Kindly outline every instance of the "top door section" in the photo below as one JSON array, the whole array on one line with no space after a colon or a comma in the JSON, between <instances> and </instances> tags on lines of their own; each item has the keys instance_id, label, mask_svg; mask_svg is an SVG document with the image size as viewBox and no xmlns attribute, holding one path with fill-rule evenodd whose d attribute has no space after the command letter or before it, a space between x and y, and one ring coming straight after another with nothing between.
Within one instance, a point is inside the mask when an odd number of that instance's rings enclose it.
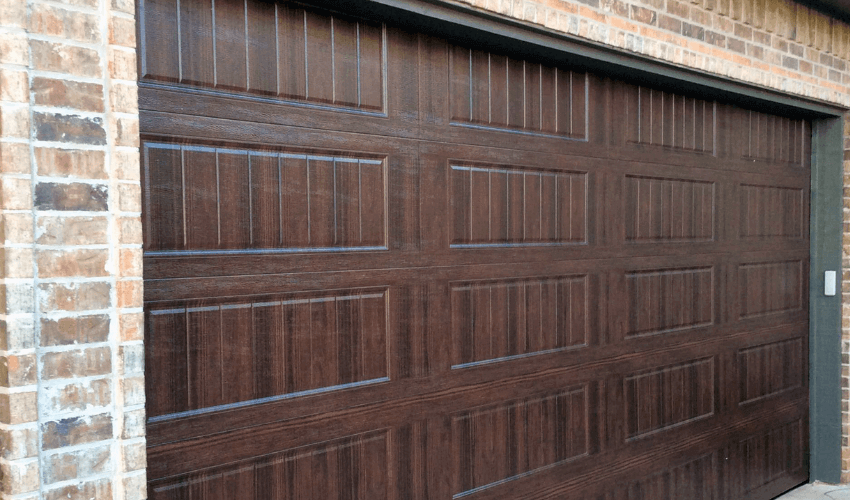
<instances>
[{"instance_id":1,"label":"top door section","mask_svg":"<svg viewBox=\"0 0 850 500\"><path fill-rule=\"evenodd\" d=\"M284 3L220 0L144 0L140 8L141 78L148 81L172 82L199 88L223 90L273 98L377 112L385 111L385 60L386 48L384 27L380 24L347 19L338 16L309 11Z\"/></svg>"}]
</instances>

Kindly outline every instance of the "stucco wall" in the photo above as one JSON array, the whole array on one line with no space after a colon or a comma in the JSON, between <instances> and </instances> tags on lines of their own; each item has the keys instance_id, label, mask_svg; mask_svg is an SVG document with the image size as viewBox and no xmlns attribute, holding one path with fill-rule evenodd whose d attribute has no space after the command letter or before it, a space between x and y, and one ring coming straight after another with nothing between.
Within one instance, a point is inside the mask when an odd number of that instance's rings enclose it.
<instances>
[{"instance_id":1,"label":"stucco wall","mask_svg":"<svg viewBox=\"0 0 850 500\"><path fill-rule=\"evenodd\" d=\"M0 499L145 498L144 401L142 328L141 238L134 0L0 0L0 220L2 276L0 309ZM786 0L698 0L688 3L671 0L542 0L470 0L456 3L466 8L482 9L548 29L713 74L850 107L850 27ZM843 275L844 479L850 481L850 420L848 380L850 345L850 274ZM850 188L845 188L845 267L850 269ZM850 161L846 162L845 186L850 186ZM845 147L850 151L850 124L845 131Z\"/></svg>"}]
</instances>

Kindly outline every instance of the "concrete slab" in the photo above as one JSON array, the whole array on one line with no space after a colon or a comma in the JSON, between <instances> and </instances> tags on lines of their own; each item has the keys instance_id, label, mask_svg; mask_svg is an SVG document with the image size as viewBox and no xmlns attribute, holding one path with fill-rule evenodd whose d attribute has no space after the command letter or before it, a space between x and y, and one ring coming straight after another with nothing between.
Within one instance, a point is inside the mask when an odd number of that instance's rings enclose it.
<instances>
[{"instance_id":1,"label":"concrete slab","mask_svg":"<svg viewBox=\"0 0 850 500\"><path fill-rule=\"evenodd\" d=\"M850 484L846 485L834 485L816 482L816 483L804 485L785 494L775 500L850 500Z\"/></svg>"}]
</instances>

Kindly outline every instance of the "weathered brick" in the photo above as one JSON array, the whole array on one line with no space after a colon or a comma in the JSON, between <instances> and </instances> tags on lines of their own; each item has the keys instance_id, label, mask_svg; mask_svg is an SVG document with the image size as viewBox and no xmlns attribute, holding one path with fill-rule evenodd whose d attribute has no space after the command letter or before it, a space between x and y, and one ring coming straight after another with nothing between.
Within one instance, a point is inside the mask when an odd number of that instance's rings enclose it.
<instances>
[{"instance_id":1,"label":"weathered brick","mask_svg":"<svg viewBox=\"0 0 850 500\"><path fill-rule=\"evenodd\" d=\"M97 50L52 42L33 40L29 44L34 68L39 70L65 73L76 76L91 77L102 77L101 59Z\"/></svg>"},{"instance_id":2,"label":"weathered brick","mask_svg":"<svg viewBox=\"0 0 850 500\"><path fill-rule=\"evenodd\" d=\"M752 57L759 59L764 59L764 48L760 46L752 44L747 44L747 53Z\"/></svg>"},{"instance_id":3,"label":"weathered brick","mask_svg":"<svg viewBox=\"0 0 850 500\"><path fill-rule=\"evenodd\" d=\"M145 356L143 344L133 344L131 345L124 345L119 347L119 353L122 363L122 374L134 374L138 375L144 373L144 362Z\"/></svg>"},{"instance_id":4,"label":"weathered brick","mask_svg":"<svg viewBox=\"0 0 850 500\"><path fill-rule=\"evenodd\" d=\"M36 391L19 393L0 394L0 423L11 424L18 424L34 422L38 419Z\"/></svg>"},{"instance_id":5,"label":"weathered brick","mask_svg":"<svg viewBox=\"0 0 850 500\"><path fill-rule=\"evenodd\" d=\"M31 283L7 283L0 285L0 304L5 303L6 309L6 314L26 313L30 313L34 311L33 291L33 287Z\"/></svg>"},{"instance_id":6,"label":"weathered brick","mask_svg":"<svg viewBox=\"0 0 850 500\"><path fill-rule=\"evenodd\" d=\"M716 32L705 30L705 41L713 45L723 48L725 48L726 44L726 36Z\"/></svg>"},{"instance_id":7,"label":"weathered brick","mask_svg":"<svg viewBox=\"0 0 850 500\"><path fill-rule=\"evenodd\" d=\"M4 101L19 102L21 103L29 101L29 96L27 90L27 83L28 77L27 72L22 70L0 69L0 100Z\"/></svg>"},{"instance_id":8,"label":"weathered brick","mask_svg":"<svg viewBox=\"0 0 850 500\"><path fill-rule=\"evenodd\" d=\"M50 418L54 415L100 407L106 407L113 403L110 382L104 378L81 382L72 381L68 384L60 386L53 385L45 386L40 390L39 401L42 418Z\"/></svg>"},{"instance_id":9,"label":"weathered brick","mask_svg":"<svg viewBox=\"0 0 850 500\"><path fill-rule=\"evenodd\" d=\"M57 3L77 7L85 7L90 9L97 8L100 4L100 0L53 0Z\"/></svg>"},{"instance_id":10,"label":"weathered brick","mask_svg":"<svg viewBox=\"0 0 850 500\"><path fill-rule=\"evenodd\" d=\"M603 10L607 11L619 16L628 18L629 14L629 7L626 3L621 0L602 0L602 4L601 6Z\"/></svg>"},{"instance_id":11,"label":"weathered brick","mask_svg":"<svg viewBox=\"0 0 850 500\"><path fill-rule=\"evenodd\" d=\"M33 353L26 355L9 355L0 357L0 386L7 387L20 387L29 385L33 385L37 383L37 368L36 357Z\"/></svg>"},{"instance_id":12,"label":"weathered brick","mask_svg":"<svg viewBox=\"0 0 850 500\"><path fill-rule=\"evenodd\" d=\"M714 20L713 26L716 30L721 31L728 34L734 34L734 22L730 19L728 17L716 16Z\"/></svg>"},{"instance_id":13,"label":"weathered brick","mask_svg":"<svg viewBox=\"0 0 850 500\"><path fill-rule=\"evenodd\" d=\"M712 23L712 17L710 13L697 7L690 8L690 20L695 24L711 27Z\"/></svg>"},{"instance_id":14,"label":"weathered brick","mask_svg":"<svg viewBox=\"0 0 850 500\"><path fill-rule=\"evenodd\" d=\"M108 413L91 416L80 416L41 423L42 439L42 449L47 450L105 440L112 438L113 428L112 418Z\"/></svg>"},{"instance_id":15,"label":"weathered brick","mask_svg":"<svg viewBox=\"0 0 850 500\"><path fill-rule=\"evenodd\" d=\"M135 20L121 17L111 16L109 20L109 44L135 48L136 46L136 33Z\"/></svg>"},{"instance_id":16,"label":"weathered brick","mask_svg":"<svg viewBox=\"0 0 850 500\"><path fill-rule=\"evenodd\" d=\"M101 117L92 117L57 113L35 112L33 116L33 125L36 139L43 141L49 141L66 142L91 145L101 145L106 144L106 134Z\"/></svg>"},{"instance_id":17,"label":"weathered brick","mask_svg":"<svg viewBox=\"0 0 850 500\"><path fill-rule=\"evenodd\" d=\"M122 244L142 244L142 226L139 218L133 217L122 217L120 220L121 234L121 238L120 240Z\"/></svg>"},{"instance_id":18,"label":"weathered brick","mask_svg":"<svg viewBox=\"0 0 850 500\"><path fill-rule=\"evenodd\" d=\"M799 70L799 64L800 60L793 57L787 56L783 56L783 66L789 69L795 70Z\"/></svg>"},{"instance_id":19,"label":"weathered brick","mask_svg":"<svg viewBox=\"0 0 850 500\"><path fill-rule=\"evenodd\" d=\"M805 54L805 50L803 46L795 43L789 43L788 46L789 52L795 56L802 58Z\"/></svg>"},{"instance_id":20,"label":"weathered brick","mask_svg":"<svg viewBox=\"0 0 850 500\"><path fill-rule=\"evenodd\" d=\"M30 349L35 346L35 329L31 313L14 316L8 315L5 320L0 320L0 350L17 350ZM0 286L0 298L4 298L10 285ZM29 284L27 288L33 288Z\"/></svg>"},{"instance_id":21,"label":"weathered brick","mask_svg":"<svg viewBox=\"0 0 850 500\"><path fill-rule=\"evenodd\" d=\"M0 441L5 445L0 447L0 458L7 460L17 460L36 456L38 452L38 438L36 429L32 427L12 427L5 430L0 431Z\"/></svg>"},{"instance_id":22,"label":"weathered brick","mask_svg":"<svg viewBox=\"0 0 850 500\"><path fill-rule=\"evenodd\" d=\"M806 74L810 74L812 73L814 68L812 63L808 61L803 60L799 60L799 71Z\"/></svg>"},{"instance_id":23,"label":"weathered brick","mask_svg":"<svg viewBox=\"0 0 850 500\"><path fill-rule=\"evenodd\" d=\"M44 471L43 476L45 484L49 484L103 473L111 469L111 448L107 445L88 449L48 455L44 457Z\"/></svg>"},{"instance_id":24,"label":"weathered brick","mask_svg":"<svg viewBox=\"0 0 850 500\"><path fill-rule=\"evenodd\" d=\"M30 12L29 23L29 32L54 36L87 43L97 43L101 37L99 19L97 15L34 2Z\"/></svg>"},{"instance_id":25,"label":"weathered brick","mask_svg":"<svg viewBox=\"0 0 850 500\"><path fill-rule=\"evenodd\" d=\"M44 492L43 497L44 500L104 500L113 498L112 483L106 479L101 479L96 481L79 483L50 490Z\"/></svg>"},{"instance_id":26,"label":"weathered brick","mask_svg":"<svg viewBox=\"0 0 850 500\"><path fill-rule=\"evenodd\" d=\"M0 105L0 136L8 138L18 138L29 139L29 134L30 122L29 107L11 103L6 105Z\"/></svg>"},{"instance_id":27,"label":"weathered brick","mask_svg":"<svg viewBox=\"0 0 850 500\"><path fill-rule=\"evenodd\" d=\"M690 14L690 10L688 6L685 2L681 2L674 0L667 0L667 12L672 15L680 17L688 20Z\"/></svg>"},{"instance_id":28,"label":"weathered brick","mask_svg":"<svg viewBox=\"0 0 850 500\"><path fill-rule=\"evenodd\" d=\"M0 493L15 495L29 492L37 490L39 486L38 468L38 461L33 460L27 461L0 462Z\"/></svg>"},{"instance_id":29,"label":"weathered brick","mask_svg":"<svg viewBox=\"0 0 850 500\"><path fill-rule=\"evenodd\" d=\"M41 377L45 380L61 378L72 378L102 375L110 372L112 367L111 360L111 351L109 347L99 347L79 350L65 351L45 353L42 357L42 368Z\"/></svg>"},{"instance_id":30,"label":"weathered brick","mask_svg":"<svg viewBox=\"0 0 850 500\"><path fill-rule=\"evenodd\" d=\"M119 325L121 340L122 342L143 340L143 315L140 313L128 313L120 315L119 320Z\"/></svg>"},{"instance_id":31,"label":"weathered brick","mask_svg":"<svg viewBox=\"0 0 850 500\"><path fill-rule=\"evenodd\" d=\"M77 250L39 250L37 257L38 271L39 277L91 277L108 276L106 265L109 251L93 249L79 249Z\"/></svg>"},{"instance_id":32,"label":"weathered brick","mask_svg":"<svg viewBox=\"0 0 850 500\"><path fill-rule=\"evenodd\" d=\"M15 27L24 28L26 25L26 12L27 4L18 0L0 0L0 26L3 26L11 28Z\"/></svg>"},{"instance_id":33,"label":"weathered brick","mask_svg":"<svg viewBox=\"0 0 850 500\"><path fill-rule=\"evenodd\" d=\"M141 189L138 183L119 183L118 186L119 210L126 212L141 212Z\"/></svg>"},{"instance_id":34,"label":"weathered brick","mask_svg":"<svg viewBox=\"0 0 850 500\"><path fill-rule=\"evenodd\" d=\"M645 24L654 25L657 23L657 13L653 10L633 5L631 7L631 19Z\"/></svg>"},{"instance_id":35,"label":"weathered brick","mask_svg":"<svg viewBox=\"0 0 850 500\"><path fill-rule=\"evenodd\" d=\"M138 151L113 151L111 158L111 168L116 174L119 180L140 181L140 160Z\"/></svg>"},{"instance_id":36,"label":"weathered brick","mask_svg":"<svg viewBox=\"0 0 850 500\"><path fill-rule=\"evenodd\" d=\"M763 31L754 30L753 35L753 41L760 44L767 46L771 46L771 41L772 37L770 34L762 32Z\"/></svg>"},{"instance_id":37,"label":"weathered brick","mask_svg":"<svg viewBox=\"0 0 850 500\"><path fill-rule=\"evenodd\" d=\"M110 292L111 288L110 284L105 282L83 282L81 283L42 283L38 285L39 304L41 309L46 312L57 311L78 311L99 310L108 308L111 304Z\"/></svg>"},{"instance_id":38,"label":"weathered brick","mask_svg":"<svg viewBox=\"0 0 850 500\"><path fill-rule=\"evenodd\" d=\"M0 64L20 65L24 66L28 65L28 48L27 37L22 33L9 33L0 34Z\"/></svg>"},{"instance_id":39,"label":"weathered brick","mask_svg":"<svg viewBox=\"0 0 850 500\"><path fill-rule=\"evenodd\" d=\"M683 23L682 30L682 34L688 37L697 39L701 41L705 39L705 28L701 27L688 23Z\"/></svg>"},{"instance_id":40,"label":"weathered brick","mask_svg":"<svg viewBox=\"0 0 850 500\"><path fill-rule=\"evenodd\" d=\"M123 484L125 492L124 500L144 500L148 498L147 493L147 488L146 475L143 473L139 474L135 474L129 477L123 477Z\"/></svg>"},{"instance_id":41,"label":"weathered brick","mask_svg":"<svg viewBox=\"0 0 850 500\"><path fill-rule=\"evenodd\" d=\"M115 141L115 145L120 146L124 146L139 147L139 125L138 118L124 117L118 117L112 116L109 121L110 127L110 132Z\"/></svg>"},{"instance_id":42,"label":"weathered brick","mask_svg":"<svg viewBox=\"0 0 850 500\"><path fill-rule=\"evenodd\" d=\"M746 44L744 41L734 38L727 38L727 49L743 54L747 53L746 52Z\"/></svg>"},{"instance_id":43,"label":"weathered brick","mask_svg":"<svg viewBox=\"0 0 850 500\"><path fill-rule=\"evenodd\" d=\"M122 462L123 472L129 472L144 469L146 466L146 447L144 442L138 442L134 443L128 443L123 445L122 452L123 457Z\"/></svg>"},{"instance_id":44,"label":"weathered brick","mask_svg":"<svg viewBox=\"0 0 850 500\"><path fill-rule=\"evenodd\" d=\"M68 107L91 112L104 112L104 99L103 88L101 84L78 82L46 77L34 77L31 87L35 104L43 106Z\"/></svg>"},{"instance_id":45,"label":"weathered brick","mask_svg":"<svg viewBox=\"0 0 850 500\"><path fill-rule=\"evenodd\" d=\"M33 277L33 267L32 262L33 252L32 248L0 248L0 262L3 262L0 266L3 270L5 277L12 278L29 278Z\"/></svg>"},{"instance_id":46,"label":"weathered brick","mask_svg":"<svg viewBox=\"0 0 850 500\"><path fill-rule=\"evenodd\" d=\"M662 14L658 16L658 25L660 28L679 33L681 32L682 25L682 21L673 17Z\"/></svg>"},{"instance_id":47,"label":"weathered brick","mask_svg":"<svg viewBox=\"0 0 850 500\"><path fill-rule=\"evenodd\" d=\"M38 175L57 177L72 177L84 179L107 179L105 156L104 151L36 147L34 154Z\"/></svg>"},{"instance_id":48,"label":"weathered brick","mask_svg":"<svg viewBox=\"0 0 850 500\"><path fill-rule=\"evenodd\" d=\"M753 31L751 27L745 25L740 23L736 23L734 29L734 33L736 37L742 38L746 40L752 40L752 35Z\"/></svg>"},{"instance_id":49,"label":"weathered brick","mask_svg":"<svg viewBox=\"0 0 850 500\"><path fill-rule=\"evenodd\" d=\"M141 249L133 248L128 249L121 249L119 253L120 269L120 275L123 277L142 277L142 253Z\"/></svg>"},{"instance_id":50,"label":"weathered brick","mask_svg":"<svg viewBox=\"0 0 850 500\"><path fill-rule=\"evenodd\" d=\"M31 169L30 152L27 144L22 143L0 142L0 173L14 173L31 174Z\"/></svg>"},{"instance_id":51,"label":"weathered brick","mask_svg":"<svg viewBox=\"0 0 850 500\"><path fill-rule=\"evenodd\" d=\"M80 316L41 320L41 345L46 347L63 345L82 344L97 342L104 342L108 339L110 323L109 315L94 315L90 316ZM108 283L99 285L107 285L106 293L108 301Z\"/></svg>"},{"instance_id":52,"label":"weathered brick","mask_svg":"<svg viewBox=\"0 0 850 500\"><path fill-rule=\"evenodd\" d=\"M34 239L33 223L31 214L23 213L7 213L0 216L2 219L2 224L0 224L0 229L2 229L2 238L0 238L0 242L13 243L32 243Z\"/></svg>"},{"instance_id":53,"label":"weathered brick","mask_svg":"<svg viewBox=\"0 0 850 500\"><path fill-rule=\"evenodd\" d=\"M126 377L121 382L122 393L124 398L123 402L125 406L130 406L143 405L145 402L145 389L144 376L139 376L135 377Z\"/></svg>"},{"instance_id":54,"label":"weathered brick","mask_svg":"<svg viewBox=\"0 0 850 500\"><path fill-rule=\"evenodd\" d=\"M104 211L108 209L108 188L104 185L95 185L79 183L64 183L42 182L36 186L35 206L40 209L45 210L70 211Z\"/></svg>"},{"instance_id":55,"label":"weathered brick","mask_svg":"<svg viewBox=\"0 0 850 500\"><path fill-rule=\"evenodd\" d=\"M0 176L0 208L15 210L28 210L32 209L31 183L29 179L16 178L5 176Z\"/></svg>"},{"instance_id":56,"label":"weathered brick","mask_svg":"<svg viewBox=\"0 0 850 500\"><path fill-rule=\"evenodd\" d=\"M66 246L79 245L95 245L108 243L108 221L106 217L73 216L64 217L52 216L38 217L37 226L37 243L45 245L62 245Z\"/></svg>"},{"instance_id":57,"label":"weathered brick","mask_svg":"<svg viewBox=\"0 0 850 500\"><path fill-rule=\"evenodd\" d=\"M116 286L118 298L118 307L129 308L142 307L142 282L140 279L136 280L129 280L125 279L117 282Z\"/></svg>"},{"instance_id":58,"label":"weathered brick","mask_svg":"<svg viewBox=\"0 0 850 500\"><path fill-rule=\"evenodd\" d=\"M123 439L129 439L141 437L145 435L145 409L137 409L139 410L127 411L124 414L123 425L121 435Z\"/></svg>"},{"instance_id":59,"label":"weathered brick","mask_svg":"<svg viewBox=\"0 0 850 500\"><path fill-rule=\"evenodd\" d=\"M114 48L109 48L109 59L108 68L110 77L117 80L122 80L135 81L137 77L136 56L135 51L129 51L124 49Z\"/></svg>"},{"instance_id":60,"label":"weathered brick","mask_svg":"<svg viewBox=\"0 0 850 500\"><path fill-rule=\"evenodd\" d=\"M135 0L111 0L111 6L113 10L129 14L135 14Z\"/></svg>"},{"instance_id":61,"label":"weathered brick","mask_svg":"<svg viewBox=\"0 0 850 500\"><path fill-rule=\"evenodd\" d=\"M138 97L137 86L133 84L114 83L110 89L110 101L112 111L124 113L138 113Z\"/></svg>"}]
</instances>

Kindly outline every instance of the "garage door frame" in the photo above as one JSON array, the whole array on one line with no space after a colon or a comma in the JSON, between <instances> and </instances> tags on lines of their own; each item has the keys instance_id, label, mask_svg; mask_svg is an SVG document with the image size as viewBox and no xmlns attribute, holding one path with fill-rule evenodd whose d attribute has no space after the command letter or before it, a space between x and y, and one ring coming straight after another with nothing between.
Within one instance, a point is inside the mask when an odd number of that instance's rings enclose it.
<instances>
[{"instance_id":1,"label":"garage door frame","mask_svg":"<svg viewBox=\"0 0 850 500\"><path fill-rule=\"evenodd\" d=\"M843 215L843 109L811 99L788 95L714 75L676 66L634 53L627 53L567 35L532 26L492 13L483 12L437 0L337 0L332 2L314 2L331 9L371 17L377 16L411 28L461 40L498 46L510 39L513 52L520 45L522 50L544 54L555 59L568 59L592 69L604 68L605 74L651 85L659 85L733 102L739 105L766 109L773 113L802 115L812 120L812 164L810 224L810 344L809 375L810 393L810 481L840 482L841 469L841 293L829 298L823 292L825 270L836 270L841 277Z\"/></svg>"}]
</instances>

